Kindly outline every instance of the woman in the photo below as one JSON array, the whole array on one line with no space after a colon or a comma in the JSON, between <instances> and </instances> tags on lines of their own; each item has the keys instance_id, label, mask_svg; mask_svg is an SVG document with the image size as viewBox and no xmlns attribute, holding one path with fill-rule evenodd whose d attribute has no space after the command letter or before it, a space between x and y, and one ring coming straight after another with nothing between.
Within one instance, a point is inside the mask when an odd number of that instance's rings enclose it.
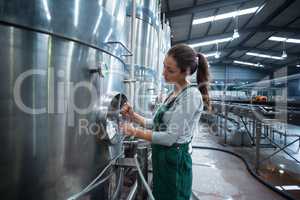
<instances>
[{"instance_id":1,"label":"woman","mask_svg":"<svg viewBox=\"0 0 300 200\"><path fill-rule=\"evenodd\" d=\"M152 145L153 185L153 194L156 200L189 200L191 195L192 181L192 162L189 150L190 145L193 135L193 131L199 122L200 115L203 108L203 103L208 109L210 106L208 95L208 81L209 77L208 64L206 58L201 54L197 54L190 46L183 44L179 44L172 47L168 52L164 60L164 64L163 75L167 83L171 83L175 85L174 90L166 99L156 112L153 119L146 119L132 110L131 106L127 104L122 108L122 114L129 118L134 122L142 126L152 130L147 130L135 128L127 123L120 126L125 134L150 141ZM186 77L192 74L197 70L197 78L198 88L192 87Z\"/></svg>"}]
</instances>

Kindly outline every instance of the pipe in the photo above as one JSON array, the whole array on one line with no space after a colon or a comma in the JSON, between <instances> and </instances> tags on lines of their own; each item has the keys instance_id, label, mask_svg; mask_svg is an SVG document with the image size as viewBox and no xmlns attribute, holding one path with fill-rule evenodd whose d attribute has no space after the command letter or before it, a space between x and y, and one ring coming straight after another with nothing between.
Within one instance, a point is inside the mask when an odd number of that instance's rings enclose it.
<instances>
[{"instance_id":1,"label":"pipe","mask_svg":"<svg viewBox=\"0 0 300 200\"><path fill-rule=\"evenodd\" d=\"M137 156L140 166L143 176L148 183L148 159L147 154L148 156L148 150L146 146L141 146L137 148L137 152L138 158ZM142 181L139 178L138 183L138 190L137 199L147 199L147 193L144 186L143 185Z\"/></svg>"},{"instance_id":2,"label":"pipe","mask_svg":"<svg viewBox=\"0 0 300 200\"><path fill-rule=\"evenodd\" d=\"M136 0L132 0L132 4L131 27L131 51L132 55L131 58L130 77L129 87L130 101L132 103L133 109L135 106L135 102L134 104L135 98L135 84L134 80L135 64L135 57L136 51L135 53L136 43L136 5Z\"/></svg>"},{"instance_id":3,"label":"pipe","mask_svg":"<svg viewBox=\"0 0 300 200\"><path fill-rule=\"evenodd\" d=\"M260 166L260 141L261 137L260 139L261 135L261 122L257 121L256 124L256 130L255 128L256 134L255 133L256 137L256 161L255 166L257 174Z\"/></svg>"},{"instance_id":4,"label":"pipe","mask_svg":"<svg viewBox=\"0 0 300 200\"><path fill-rule=\"evenodd\" d=\"M103 169L97 177L82 191L86 190L94 184L106 171L106 170L114 164L115 160L117 160L120 156L121 158L122 153L120 154L110 161L107 166Z\"/></svg>"},{"instance_id":5,"label":"pipe","mask_svg":"<svg viewBox=\"0 0 300 200\"><path fill-rule=\"evenodd\" d=\"M96 183L98 179L100 179L107 170L112 166L116 159L117 159L124 154L122 154L122 153L120 154L111 160L110 161L106 166L94 180L87 186L81 191L80 192L73 195L66 200L74 200L80 197L81 196L85 195L85 194L95 188L94 186L97 185L97 186L100 185L100 184L102 180L101 180L97 183ZM103 181L104 182L107 180ZM93 189L90 189L91 188Z\"/></svg>"},{"instance_id":6,"label":"pipe","mask_svg":"<svg viewBox=\"0 0 300 200\"><path fill-rule=\"evenodd\" d=\"M158 88L159 93L162 93L162 89L160 77L162 72L159 71L160 67L161 64L162 66L162 63L160 63L160 58L161 42L161 38L162 28L162 24L159 24L159 28L157 29L155 29L157 33L158 42L157 55L157 62L156 73L156 77L155 77L158 83L159 83ZM159 6L159 10L161 10L161 3ZM160 15L158 12L158 19L160 19Z\"/></svg>"},{"instance_id":7,"label":"pipe","mask_svg":"<svg viewBox=\"0 0 300 200\"><path fill-rule=\"evenodd\" d=\"M134 185L133 185L127 198L127 200L133 200L135 197L137 189L137 185L138 185L137 181L135 181Z\"/></svg>"},{"instance_id":8,"label":"pipe","mask_svg":"<svg viewBox=\"0 0 300 200\"><path fill-rule=\"evenodd\" d=\"M110 174L96 183L92 186L88 188L87 189L80 192L68 198L67 200L75 200L85 195L89 192L105 182L114 174L112 173Z\"/></svg>"},{"instance_id":9,"label":"pipe","mask_svg":"<svg viewBox=\"0 0 300 200\"><path fill-rule=\"evenodd\" d=\"M119 195L121 190L122 185L124 176L124 168L120 168L119 177L118 183L116 189L115 193L113 195L112 200L117 200L119 199Z\"/></svg>"},{"instance_id":10,"label":"pipe","mask_svg":"<svg viewBox=\"0 0 300 200\"><path fill-rule=\"evenodd\" d=\"M137 156L136 154L134 158L136 166L138 171L139 177L140 175L141 180L144 185L144 188L145 186L147 192L148 192L149 197L151 200L155 200L155 199L149 186L146 181L144 177L138 161Z\"/></svg>"},{"instance_id":11,"label":"pipe","mask_svg":"<svg viewBox=\"0 0 300 200\"><path fill-rule=\"evenodd\" d=\"M279 190L270 184L268 183L258 176L256 174L251 168L247 161L240 155L231 151L223 149L216 148L212 147L200 146L193 145L192 147L196 149L200 149L209 150L219 151L230 154L234 156L235 156L241 160L242 160L250 174L251 175L257 180L265 186L278 194L283 197L289 200L297 200L291 196L290 195L283 192Z\"/></svg>"}]
</instances>

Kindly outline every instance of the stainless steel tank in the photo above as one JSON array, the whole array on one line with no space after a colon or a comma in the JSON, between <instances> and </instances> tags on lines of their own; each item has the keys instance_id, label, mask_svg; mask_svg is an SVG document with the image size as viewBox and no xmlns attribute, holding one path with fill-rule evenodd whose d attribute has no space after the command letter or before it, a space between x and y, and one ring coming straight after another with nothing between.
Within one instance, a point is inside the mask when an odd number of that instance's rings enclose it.
<instances>
[{"instance_id":1,"label":"stainless steel tank","mask_svg":"<svg viewBox=\"0 0 300 200\"><path fill-rule=\"evenodd\" d=\"M103 115L106 106L114 104L104 104L105 98L114 101L115 97L124 103L124 61L124 56L130 54L125 45L125 20L126 6L124 0L106 1L94 1L72 0L65 1L51 0L22 1L14 0L0 0L0 51L1 87L0 92L1 136L0 171L1 175L0 188L1 199L65 199L80 191L92 181L109 160L117 156L121 151L121 145L117 140L111 143L106 141L111 137L102 136L108 131L112 131L115 125L104 124L101 130L98 126L99 109ZM107 199L108 195L108 184L88 194L89 198Z\"/></svg>"},{"instance_id":2,"label":"stainless steel tank","mask_svg":"<svg viewBox=\"0 0 300 200\"><path fill-rule=\"evenodd\" d=\"M137 81L135 89L135 102L133 103L137 111L145 116L151 116L151 102L153 98L153 95L157 93L157 87L155 86L157 83L157 73L159 57L159 31L160 27L159 8L159 1L155 0L136 0L136 29L135 33L136 35L134 43L133 51L135 54L134 64L135 78ZM132 0L127 0L127 12L126 27L128 28L127 33L127 44L130 44L131 40L131 29L130 29L132 21L132 6L131 8ZM130 64L132 60L127 60L127 63Z\"/></svg>"},{"instance_id":3,"label":"stainless steel tank","mask_svg":"<svg viewBox=\"0 0 300 200\"><path fill-rule=\"evenodd\" d=\"M155 0L136 0L136 34L134 50L135 54L135 62L134 60L135 65L143 67L151 68L155 70L158 63L158 33L160 24L159 13L159 1ZM132 6L131 7L132 1L128 0L127 3L127 11L126 26L128 35L127 36L127 44L130 44L131 29L130 31L131 24Z\"/></svg>"},{"instance_id":4,"label":"stainless steel tank","mask_svg":"<svg viewBox=\"0 0 300 200\"><path fill-rule=\"evenodd\" d=\"M163 62L166 55L171 46L171 32L169 24L169 22L163 19L162 26L160 26L159 45L159 63L157 71L157 79L159 84L158 87L159 93L160 99L161 97L166 95L166 91L167 87L171 87L169 86L171 85L167 86L162 75L163 69ZM161 101L161 98L160 100L157 101Z\"/></svg>"}]
</instances>

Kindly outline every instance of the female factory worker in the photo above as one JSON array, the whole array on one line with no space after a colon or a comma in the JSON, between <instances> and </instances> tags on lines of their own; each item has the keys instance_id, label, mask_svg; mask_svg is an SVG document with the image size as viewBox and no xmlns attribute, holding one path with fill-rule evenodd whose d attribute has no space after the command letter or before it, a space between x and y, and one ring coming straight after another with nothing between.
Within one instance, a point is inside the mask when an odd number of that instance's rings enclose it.
<instances>
[{"instance_id":1,"label":"female factory worker","mask_svg":"<svg viewBox=\"0 0 300 200\"><path fill-rule=\"evenodd\" d=\"M189 148L193 135L192 131L199 122L200 114L203 109L203 104L208 107L210 106L208 96L208 88L207 84L209 76L208 65L206 58L201 54L197 54L190 46L183 44L179 44L172 47L168 52L164 60L164 64L163 75L167 83L171 83L175 85L174 90L166 99L162 105L156 111L153 119L146 119L132 110L132 108L129 104L125 104L122 109L121 113L136 123L151 130L147 130L135 128L128 123L121 124L121 128L125 134L150 141L152 145L153 189L153 194L156 200L189 200L191 195L192 181L192 163L191 156L189 152ZM186 77L192 74L197 70L197 79L198 87L192 87Z\"/></svg>"}]
</instances>

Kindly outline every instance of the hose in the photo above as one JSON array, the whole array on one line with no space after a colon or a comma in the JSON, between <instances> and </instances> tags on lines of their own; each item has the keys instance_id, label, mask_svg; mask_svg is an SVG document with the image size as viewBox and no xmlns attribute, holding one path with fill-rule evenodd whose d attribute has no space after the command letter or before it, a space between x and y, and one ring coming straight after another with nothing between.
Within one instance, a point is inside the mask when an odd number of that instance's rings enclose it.
<instances>
[{"instance_id":1,"label":"hose","mask_svg":"<svg viewBox=\"0 0 300 200\"><path fill-rule=\"evenodd\" d=\"M155 200L150 188L146 181L144 177L138 161L137 156L136 154L134 158L135 162L138 172L143 184L144 185L151 200Z\"/></svg>"},{"instance_id":2,"label":"hose","mask_svg":"<svg viewBox=\"0 0 300 200\"><path fill-rule=\"evenodd\" d=\"M81 191L80 192L75 194L68 198L66 199L69 200L73 200L77 199L82 196L86 194L96 187L105 182L112 174L109 175L105 178L97 182L97 180L101 178L106 171L112 166L115 160L119 158L119 157L124 154L120 153L122 154L120 154L114 158L110 160L110 162L108 164L100 173L92 182Z\"/></svg>"},{"instance_id":3,"label":"hose","mask_svg":"<svg viewBox=\"0 0 300 200\"><path fill-rule=\"evenodd\" d=\"M123 181L124 173L124 168L120 168L119 174L118 177L119 175L118 183L116 189L116 190L113 195L112 198L112 200L116 200L119 199L119 197L118 199L119 195Z\"/></svg>"},{"instance_id":4,"label":"hose","mask_svg":"<svg viewBox=\"0 0 300 200\"><path fill-rule=\"evenodd\" d=\"M240 155L231 151L223 149L211 147L201 146L193 145L192 147L196 149L201 149L210 150L219 151L230 154L242 160L250 174L261 183L265 186L278 194L283 197L289 200L297 200L291 196L290 195L283 192L279 190L270 184L268 183L258 176L256 174L251 168L247 161Z\"/></svg>"},{"instance_id":5,"label":"hose","mask_svg":"<svg viewBox=\"0 0 300 200\"><path fill-rule=\"evenodd\" d=\"M127 200L133 200L135 196L137 190L137 186L138 184L136 180L134 184L135 185L133 185L127 198Z\"/></svg>"}]
</instances>

